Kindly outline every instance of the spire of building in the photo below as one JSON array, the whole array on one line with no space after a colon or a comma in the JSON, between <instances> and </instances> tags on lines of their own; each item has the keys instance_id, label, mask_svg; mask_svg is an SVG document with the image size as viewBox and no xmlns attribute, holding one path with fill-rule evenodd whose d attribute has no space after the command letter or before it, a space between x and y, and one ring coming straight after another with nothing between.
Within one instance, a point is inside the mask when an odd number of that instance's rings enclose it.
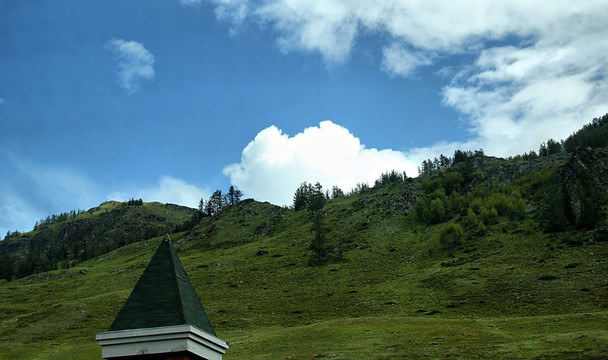
<instances>
[{"instance_id":1,"label":"spire of building","mask_svg":"<svg viewBox=\"0 0 608 360\"><path fill-rule=\"evenodd\" d=\"M187 342L197 337L202 338L197 342L203 345L205 351L214 348L220 358L228 346L225 341L218 338L172 244L168 234L166 235L141 276L130 295L107 332L98 334L97 337L105 353L111 354L107 358L121 358L119 351L115 357L110 347L104 349L104 344L111 345L119 342L124 338L129 338L128 342L134 347L139 346L138 350L128 350L129 354L134 355L144 353L167 353L174 350L160 348L155 350L148 346L151 342L149 338L138 346L133 336L144 333L158 334L162 333L166 335L167 331L177 340L174 335L188 333L186 329L195 328L189 332L194 332L196 336L188 335L183 340ZM217 358L199 355L196 359ZM158 347L163 341L154 340L154 345ZM181 348L173 343L173 349ZM113 349L117 351L118 347L114 345Z\"/></svg>"}]
</instances>

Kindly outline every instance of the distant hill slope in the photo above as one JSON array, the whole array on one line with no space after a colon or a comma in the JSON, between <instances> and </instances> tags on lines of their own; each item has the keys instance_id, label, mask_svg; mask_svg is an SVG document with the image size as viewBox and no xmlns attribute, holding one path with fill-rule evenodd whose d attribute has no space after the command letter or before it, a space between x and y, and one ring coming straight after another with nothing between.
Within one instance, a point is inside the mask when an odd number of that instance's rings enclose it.
<instances>
[{"instance_id":1,"label":"distant hill slope","mask_svg":"<svg viewBox=\"0 0 608 360\"><path fill-rule=\"evenodd\" d=\"M95 257L127 244L173 232L197 213L194 209L171 204L145 203L137 201L123 202L109 201L67 220L37 226L36 230L0 241L0 257L3 261L1 278L17 277L59 268L72 266L79 262Z\"/></svg>"}]
</instances>

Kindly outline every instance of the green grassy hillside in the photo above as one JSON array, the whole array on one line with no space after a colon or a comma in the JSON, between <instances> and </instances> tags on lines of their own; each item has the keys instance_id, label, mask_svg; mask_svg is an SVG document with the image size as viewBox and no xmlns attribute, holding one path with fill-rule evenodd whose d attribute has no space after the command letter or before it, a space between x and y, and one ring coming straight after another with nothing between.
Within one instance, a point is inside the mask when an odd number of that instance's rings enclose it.
<instances>
[{"instance_id":1,"label":"green grassy hillside","mask_svg":"<svg viewBox=\"0 0 608 360\"><path fill-rule=\"evenodd\" d=\"M218 335L231 345L223 359L389 359L422 358L600 359L608 357L608 248L600 235L603 217L591 227L579 220L581 211L597 205L580 200L586 193L571 157L559 156L533 161L482 158L475 163L458 165L420 178L387 183L359 193L327 201L320 211L327 256L321 263L311 262L315 215L309 210L296 211L246 199L213 217L206 217L190 229L170 236ZM95 333L107 330L162 239L158 237L127 245L68 269L40 273L0 284L0 359L100 359L101 349L94 340ZM598 187L604 187L603 151L579 158L592 182L598 177ZM563 227L553 228L552 195L556 188L562 193ZM450 173L464 173L462 182ZM440 204L445 212L433 213Z\"/></svg>"}]
</instances>

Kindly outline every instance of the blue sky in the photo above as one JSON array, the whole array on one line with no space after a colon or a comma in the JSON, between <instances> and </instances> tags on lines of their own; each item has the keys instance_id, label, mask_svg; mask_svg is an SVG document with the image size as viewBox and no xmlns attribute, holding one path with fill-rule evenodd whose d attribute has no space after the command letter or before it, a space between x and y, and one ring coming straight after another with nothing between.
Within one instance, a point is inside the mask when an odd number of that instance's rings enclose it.
<instances>
[{"instance_id":1,"label":"blue sky","mask_svg":"<svg viewBox=\"0 0 608 360\"><path fill-rule=\"evenodd\" d=\"M132 197L195 206L201 197L234 184L250 198L288 205L299 183L320 181L326 189L336 184L347 191L362 182L372 182L384 171L395 169L414 177L420 161L459 149L484 149L487 154L504 157L535 149L548 138L562 139L607 110L608 4L604 1L427 1L419 3L394 0L282 0L46 1L0 1L0 232L30 230L39 218L73 209L87 209L109 199L126 200Z\"/></svg>"}]
</instances>

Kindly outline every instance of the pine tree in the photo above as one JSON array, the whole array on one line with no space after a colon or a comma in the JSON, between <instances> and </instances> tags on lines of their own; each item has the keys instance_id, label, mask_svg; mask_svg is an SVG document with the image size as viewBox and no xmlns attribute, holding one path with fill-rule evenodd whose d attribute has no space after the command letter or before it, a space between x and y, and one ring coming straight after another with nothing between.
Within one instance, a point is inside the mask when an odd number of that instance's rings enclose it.
<instances>
[{"instance_id":1,"label":"pine tree","mask_svg":"<svg viewBox=\"0 0 608 360\"><path fill-rule=\"evenodd\" d=\"M313 265L316 264L321 264L327 260L328 252L328 246L326 236L326 230L323 223L323 215L321 211L316 211L313 217L313 222L311 228L314 234L313 238L308 249L314 251L309 260L309 264Z\"/></svg>"},{"instance_id":2,"label":"pine tree","mask_svg":"<svg viewBox=\"0 0 608 360\"><path fill-rule=\"evenodd\" d=\"M225 198L227 205L233 205L238 203L243 195L242 191L237 189L233 186L231 185Z\"/></svg>"},{"instance_id":3,"label":"pine tree","mask_svg":"<svg viewBox=\"0 0 608 360\"><path fill-rule=\"evenodd\" d=\"M294 210L299 211L304 209L308 206L310 194L312 193L312 185L307 183L308 182L303 182L296 190L293 199L293 204Z\"/></svg>"},{"instance_id":4,"label":"pine tree","mask_svg":"<svg viewBox=\"0 0 608 360\"><path fill-rule=\"evenodd\" d=\"M339 198L344 196L345 195L343 191L337 186L334 185L332 188L331 197L333 199Z\"/></svg>"},{"instance_id":5,"label":"pine tree","mask_svg":"<svg viewBox=\"0 0 608 360\"><path fill-rule=\"evenodd\" d=\"M212 216L220 213L226 207L226 203L221 191L218 189L212 194L205 207L207 215Z\"/></svg>"},{"instance_id":6,"label":"pine tree","mask_svg":"<svg viewBox=\"0 0 608 360\"><path fill-rule=\"evenodd\" d=\"M323 191L321 184L318 181L313 187L311 192L309 196L308 204L307 208L312 211L316 211L321 209L325 205L326 201L326 197Z\"/></svg>"},{"instance_id":7,"label":"pine tree","mask_svg":"<svg viewBox=\"0 0 608 360\"><path fill-rule=\"evenodd\" d=\"M201 198L199 202L198 209L198 210L200 213L204 213L205 209L205 203L203 198Z\"/></svg>"},{"instance_id":8,"label":"pine tree","mask_svg":"<svg viewBox=\"0 0 608 360\"><path fill-rule=\"evenodd\" d=\"M443 168L449 167L450 166L452 162L450 158L442 154L441 154L439 159L440 165Z\"/></svg>"}]
</instances>

